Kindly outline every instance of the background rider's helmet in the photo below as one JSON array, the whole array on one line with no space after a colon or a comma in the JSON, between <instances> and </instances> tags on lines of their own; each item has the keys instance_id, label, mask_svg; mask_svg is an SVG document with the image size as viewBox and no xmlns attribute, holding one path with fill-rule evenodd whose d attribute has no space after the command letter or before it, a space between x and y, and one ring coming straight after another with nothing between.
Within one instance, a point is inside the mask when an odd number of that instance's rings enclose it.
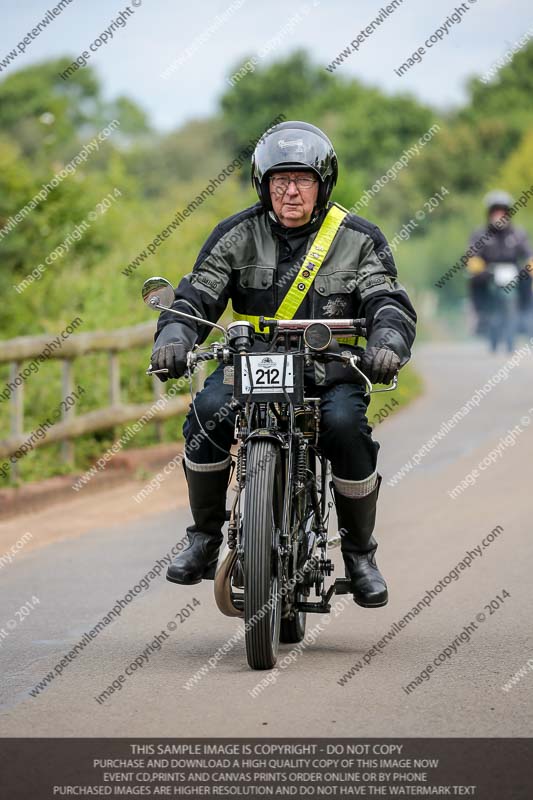
<instances>
[{"instance_id":1,"label":"background rider's helmet","mask_svg":"<svg viewBox=\"0 0 533 800\"><path fill-rule=\"evenodd\" d=\"M489 215L490 215L493 210L498 209L503 209L508 211L514 204L514 200L510 194L502 190L496 190L488 193L484 199L484 204Z\"/></svg>"},{"instance_id":2,"label":"background rider's helmet","mask_svg":"<svg viewBox=\"0 0 533 800\"><path fill-rule=\"evenodd\" d=\"M300 121L288 121L279 124L268 130L257 143L252 159L251 177L261 203L268 210L272 210L268 179L273 173L285 170L306 170L313 171L319 179L320 184L317 198L316 211L325 208L338 177L338 163L335 151L329 138L316 126Z\"/></svg>"}]
</instances>

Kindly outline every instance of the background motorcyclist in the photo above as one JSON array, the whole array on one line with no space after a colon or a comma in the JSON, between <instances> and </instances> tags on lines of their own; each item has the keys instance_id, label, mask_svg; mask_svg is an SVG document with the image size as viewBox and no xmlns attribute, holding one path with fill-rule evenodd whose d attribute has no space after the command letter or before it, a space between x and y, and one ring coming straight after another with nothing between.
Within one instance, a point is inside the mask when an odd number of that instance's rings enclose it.
<instances>
[{"instance_id":1,"label":"background motorcyclist","mask_svg":"<svg viewBox=\"0 0 533 800\"><path fill-rule=\"evenodd\" d=\"M216 322L231 299L235 319L248 319L256 329L259 316L273 316L289 292L298 290L294 280L330 209L329 199L337 178L337 158L331 142L321 130L305 122L284 122L267 131L258 143L252 159L252 179L260 202L219 223L203 246L191 273L183 278L175 291L175 308ZM389 384L398 368L407 362L415 333L416 314L403 287L399 283L393 257L383 234L374 224L347 212L313 281L293 318L366 317L369 332L364 367L371 380ZM387 587L375 561L376 542L373 536L380 479L376 469L378 445L374 440L366 416L368 401L361 386L351 381L349 370L338 364L318 364L306 370L306 382L321 399L321 449L331 463L339 527L342 532L342 553L355 601L366 608L384 605L388 600ZM210 375L185 421L185 468L194 523L188 530L190 545L168 569L168 580L189 585L214 574L225 516L225 497L229 478L235 414L231 404L234 368L221 365ZM153 368L167 368L171 377L179 377L185 370L187 351L205 339L208 328L188 321L178 322L170 312L161 312L152 359ZM256 332L255 351L266 349L265 337ZM342 347L357 353L355 346L343 343Z\"/></svg>"},{"instance_id":2,"label":"background motorcyclist","mask_svg":"<svg viewBox=\"0 0 533 800\"><path fill-rule=\"evenodd\" d=\"M532 280L530 265L533 254L526 232L512 224L511 219L514 210L512 197L506 191L496 190L488 194L484 201L487 212L487 224L473 232L469 247L476 252L468 260L467 267L470 277L470 297L477 316L477 332L488 336L492 351L496 349L499 342L504 341L510 351L514 348L514 339L517 332L529 333L531 329L532 295Z\"/></svg>"}]
</instances>

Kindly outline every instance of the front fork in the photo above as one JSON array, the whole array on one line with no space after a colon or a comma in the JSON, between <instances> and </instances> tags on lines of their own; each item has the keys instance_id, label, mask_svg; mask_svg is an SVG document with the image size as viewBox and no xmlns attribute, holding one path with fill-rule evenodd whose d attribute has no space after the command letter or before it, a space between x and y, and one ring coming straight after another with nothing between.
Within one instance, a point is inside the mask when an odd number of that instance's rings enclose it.
<instances>
[{"instance_id":1,"label":"front fork","mask_svg":"<svg viewBox=\"0 0 533 800\"><path fill-rule=\"evenodd\" d=\"M289 566L291 549L289 520L291 508L290 485L289 477L292 472L292 449L289 436L273 429L265 428L257 428L250 432L247 408L246 412L238 412L235 423L235 437L239 443L236 468L237 494L231 510L228 531L228 547L236 551L236 556L239 562L242 573L244 572L244 552L246 545L242 527L243 509L243 492L246 486L247 456L248 444L251 440L267 437L275 440L281 449L282 455L283 484L284 492L282 526L274 532L272 555L277 564L280 571L279 582L282 587L286 587L290 581Z\"/></svg>"},{"instance_id":2,"label":"front fork","mask_svg":"<svg viewBox=\"0 0 533 800\"><path fill-rule=\"evenodd\" d=\"M283 616L287 616L298 610L320 613L329 612L330 606L329 601L334 593L344 593L348 591L345 579L337 579L326 592L324 588L325 578L333 573L333 565L327 557L327 537L326 516L323 512L326 508L326 481L323 477L321 490L323 494L322 503L318 494L315 469L309 469L309 443L297 433L289 437L269 429L256 429L251 434L240 412L236 417L235 437L239 442L236 470L237 493L231 509L228 531L228 547L236 552L236 556L243 571L245 541L242 529L242 495L246 482L247 443L253 438L271 437L278 442L284 455L282 466L284 474L284 505L282 527L274 538L273 555L281 569L280 584L283 590L284 601ZM307 521L297 515L296 520L291 519L293 510L302 505L300 500L303 492L303 515L307 512L306 496L310 497L313 515L313 535L316 543L311 552L307 552L304 563L300 566L299 547L308 545L308 540L301 542L299 538L299 527ZM320 602L300 602L296 600L297 587L303 585L309 588L313 586Z\"/></svg>"}]
</instances>

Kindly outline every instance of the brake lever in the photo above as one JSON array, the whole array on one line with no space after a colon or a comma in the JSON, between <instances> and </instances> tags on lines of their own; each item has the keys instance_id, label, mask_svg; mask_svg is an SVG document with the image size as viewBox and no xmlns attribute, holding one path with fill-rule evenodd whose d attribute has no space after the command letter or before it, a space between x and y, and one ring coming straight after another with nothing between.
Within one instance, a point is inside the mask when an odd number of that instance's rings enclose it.
<instances>
[{"instance_id":1,"label":"brake lever","mask_svg":"<svg viewBox=\"0 0 533 800\"><path fill-rule=\"evenodd\" d=\"M375 389L373 385L367 377L359 368L357 365L357 356L352 356L350 359L350 363L353 368L363 377L367 386L367 391L365 392L365 396L378 393L394 391L398 385L398 373L395 374L391 383L391 385L385 388Z\"/></svg>"},{"instance_id":2,"label":"brake lever","mask_svg":"<svg viewBox=\"0 0 533 800\"><path fill-rule=\"evenodd\" d=\"M169 370L166 368L159 369L153 370L151 363L145 373L147 375L168 374Z\"/></svg>"},{"instance_id":3,"label":"brake lever","mask_svg":"<svg viewBox=\"0 0 533 800\"><path fill-rule=\"evenodd\" d=\"M398 384L398 374L396 373L393 378L391 385L389 387L380 389L373 389L373 393L377 393L394 391L397 388Z\"/></svg>"},{"instance_id":4,"label":"brake lever","mask_svg":"<svg viewBox=\"0 0 533 800\"><path fill-rule=\"evenodd\" d=\"M201 363L215 358L215 356L211 354L203 358L203 354L197 354L190 350L187 355L187 369L185 373L185 377L190 377L194 371L195 367ZM151 363L145 373L147 375L168 374L169 372L168 368L153 369Z\"/></svg>"},{"instance_id":5,"label":"brake lever","mask_svg":"<svg viewBox=\"0 0 533 800\"><path fill-rule=\"evenodd\" d=\"M365 392L365 396L369 396L373 391L373 385L365 374L361 370L357 365L358 358L353 354L348 361L353 368L363 379L368 390Z\"/></svg>"}]
</instances>

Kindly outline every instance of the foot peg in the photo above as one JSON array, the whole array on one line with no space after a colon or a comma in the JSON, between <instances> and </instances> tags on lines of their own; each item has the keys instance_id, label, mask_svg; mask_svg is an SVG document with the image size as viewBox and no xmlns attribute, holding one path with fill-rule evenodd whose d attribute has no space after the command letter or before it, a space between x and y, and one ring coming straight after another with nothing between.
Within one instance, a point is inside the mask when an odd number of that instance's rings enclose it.
<instances>
[{"instance_id":1,"label":"foot peg","mask_svg":"<svg viewBox=\"0 0 533 800\"><path fill-rule=\"evenodd\" d=\"M351 594L351 583L350 579L346 578L336 578L334 582L334 593L339 595L344 594Z\"/></svg>"}]
</instances>

